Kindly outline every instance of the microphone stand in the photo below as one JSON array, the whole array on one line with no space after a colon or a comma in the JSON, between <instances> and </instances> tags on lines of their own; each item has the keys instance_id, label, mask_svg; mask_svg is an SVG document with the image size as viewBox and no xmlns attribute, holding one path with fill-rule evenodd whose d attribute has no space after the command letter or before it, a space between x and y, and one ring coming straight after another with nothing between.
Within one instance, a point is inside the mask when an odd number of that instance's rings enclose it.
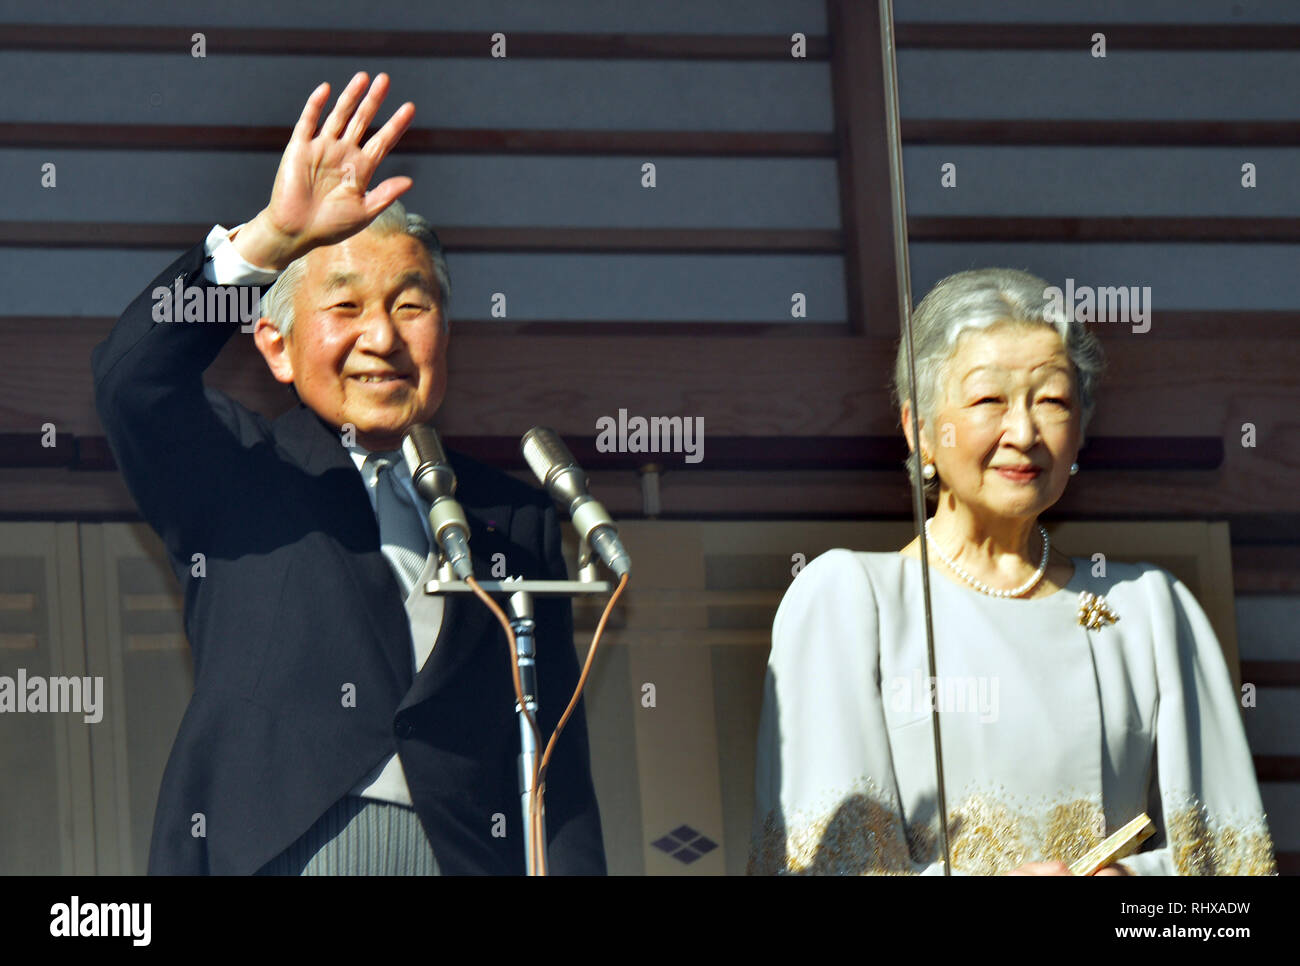
<instances>
[{"instance_id":1,"label":"microphone stand","mask_svg":"<svg viewBox=\"0 0 1300 966\"><path fill-rule=\"evenodd\" d=\"M534 860L533 831L529 807L533 791L534 771L542 750L537 747L535 734L529 723L529 714L536 722L539 705L536 666L536 648L533 597L567 597L607 595L614 589L610 582L597 580L590 545L583 539L579 545L579 580L535 580L519 578L496 581L477 581L479 588L496 598L504 598L505 606L516 641L523 703L514 702L520 729L519 779L526 868L529 876L537 874ZM454 579L446 555L442 555L438 578L427 582L424 591L427 595L473 594L473 588L464 581ZM540 818L541 841L538 849L544 856L546 848L544 809Z\"/></svg>"}]
</instances>

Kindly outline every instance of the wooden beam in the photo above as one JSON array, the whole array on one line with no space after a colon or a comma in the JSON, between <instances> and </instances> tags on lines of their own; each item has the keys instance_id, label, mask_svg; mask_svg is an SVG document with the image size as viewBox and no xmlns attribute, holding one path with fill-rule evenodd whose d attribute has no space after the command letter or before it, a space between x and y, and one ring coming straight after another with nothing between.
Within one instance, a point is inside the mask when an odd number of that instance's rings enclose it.
<instances>
[{"instance_id":1,"label":"wooden beam","mask_svg":"<svg viewBox=\"0 0 1300 966\"><path fill-rule=\"evenodd\" d=\"M1300 546L1283 543L1259 543L1237 544L1239 538L1267 538L1273 541L1287 541L1289 535L1284 524L1276 523L1267 527L1267 533L1254 534L1247 532L1245 527L1234 527L1232 559L1234 584L1237 594L1269 595L1274 594L1300 594ZM1296 686L1300 686L1300 680L1295 681Z\"/></svg>"},{"instance_id":2,"label":"wooden beam","mask_svg":"<svg viewBox=\"0 0 1300 966\"><path fill-rule=\"evenodd\" d=\"M774 340L700 336L522 336L505 341L488 327L462 332L454 328L449 353L450 382L443 432L506 435L541 420L553 421L560 432L589 433L597 417L624 409L640 415L700 415L713 436L853 436L890 434L899 430L886 385L896 356L892 334L879 339L794 336ZM1289 330L1270 338L1242 338L1228 330L1216 338L1181 339L1174 353L1166 341L1111 326L1108 368L1098 392L1098 408L1089 436L1222 436L1226 450L1223 472L1240 471L1256 489L1260 509L1276 498L1300 500L1300 489L1288 497L1274 493L1265 468L1286 457L1300 407L1300 343ZM98 436L88 365L91 350L109 330L77 320L0 317L0 357L10 360L0 390L0 432L32 432L54 419L60 431ZM208 372L207 379L260 411L273 412L287 404L288 393L271 379L250 338L237 333ZM582 369L586 377L565 389L563 406L556 402L556 374L575 371L575 359L601 363ZM1240 445L1245 422L1254 426L1255 447Z\"/></svg>"},{"instance_id":3,"label":"wooden beam","mask_svg":"<svg viewBox=\"0 0 1300 966\"><path fill-rule=\"evenodd\" d=\"M619 253L734 253L849 254L851 231L824 229L627 228L484 227L438 226L438 234L447 251L472 252ZM946 216L910 218L908 234L913 242L1059 242L1063 243L1174 242L1294 243L1300 241L1300 218L1262 217L1046 217ZM0 221L0 246L31 248L178 248L202 237L210 226L195 224L126 222Z\"/></svg>"},{"instance_id":4,"label":"wooden beam","mask_svg":"<svg viewBox=\"0 0 1300 966\"><path fill-rule=\"evenodd\" d=\"M1241 661L1241 679L1258 687L1281 688L1300 688L1300 661ZM1288 547L1293 553L1300 549L1295 547ZM1237 550L1234 546L1234 559Z\"/></svg>"},{"instance_id":5,"label":"wooden beam","mask_svg":"<svg viewBox=\"0 0 1300 966\"><path fill-rule=\"evenodd\" d=\"M571 336L591 338L595 334L615 341L629 337L681 337L746 340L780 338L842 338L853 334L845 322L776 322L662 321L611 319L576 322L559 320L520 321L458 317L452 323L457 335L506 336ZM1150 329L1143 337L1157 339L1222 339L1228 336L1239 339L1276 338L1300 335L1300 310L1241 310L1207 311L1152 308ZM1120 326L1094 325L1093 334L1112 347L1134 334ZM860 336L882 352L896 345L896 337Z\"/></svg>"},{"instance_id":6,"label":"wooden beam","mask_svg":"<svg viewBox=\"0 0 1300 966\"><path fill-rule=\"evenodd\" d=\"M1295 782L1300 781L1300 755L1255 755L1253 757L1257 779L1261 782Z\"/></svg>"},{"instance_id":7,"label":"wooden beam","mask_svg":"<svg viewBox=\"0 0 1300 966\"><path fill-rule=\"evenodd\" d=\"M42 51L187 54L193 45L192 34L202 31L209 54L256 56L410 57L489 58L494 31L441 31L269 28L237 28L196 24L183 27L164 26L47 24L0 24L0 49ZM505 31L509 58L681 60L791 61L790 34L601 33ZM829 46L825 37L814 35L806 37L807 60L825 60Z\"/></svg>"},{"instance_id":8,"label":"wooden beam","mask_svg":"<svg viewBox=\"0 0 1300 966\"><path fill-rule=\"evenodd\" d=\"M836 152L834 134L811 132L727 132L705 131L477 129L439 129L417 128L408 130L391 154L454 154L655 156L660 157L833 157ZM86 150L226 151L282 153L292 128L257 126L36 123L0 123L0 147L64 148Z\"/></svg>"},{"instance_id":9,"label":"wooden beam","mask_svg":"<svg viewBox=\"0 0 1300 966\"><path fill-rule=\"evenodd\" d=\"M76 468L79 463L76 436L65 431L61 439L55 422L52 434L43 430L24 433L0 433L0 468L43 468L57 467ZM46 440L54 445L46 445Z\"/></svg>"},{"instance_id":10,"label":"wooden beam","mask_svg":"<svg viewBox=\"0 0 1300 966\"><path fill-rule=\"evenodd\" d=\"M910 145L1071 146L1086 145L1109 146L1249 146L1272 147L1300 145L1300 122L1292 121L1174 120L1007 120L903 119L902 126L904 143Z\"/></svg>"},{"instance_id":11,"label":"wooden beam","mask_svg":"<svg viewBox=\"0 0 1300 966\"><path fill-rule=\"evenodd\" d=\"M412 31L275 28L237 28L217 26L155 27L127 25L0 24L0 49L87 52L170 53L190 50L194 31L203 32L209 50L226 54L278 56L488 57L493 31ZM1087 50L1094 32L1105 33L1109 50L1227 51L1300 50L1300 24L1049 23L904 23L895 26L899 49L1024 50ZM506 31L510 58L788 61L791 41L788 34L601 33ZM805 39L808 60L825 60L830 53L829 38L813 34Z\"/></svg>"},{"instance_id":12,"label":"wooden beam","mask_svg":"<svg viewBox=\"0 0 1300 966\"><path fill-rule=\"evenodd\" d=\"M1300 217L1183 217L1137 216L1100 217L1055 216L1046 217L942 216L909 218L909 235L913 241L970 242L1019 242L1024 241L1101 243L1106 242L1193 242L1288 243L1300 242Z\"/></svg>"},{"instance_id":13,"label":"wooden beam","mask_svg":"<svg viewBox=\"0 0 1300 966\"><path fill-rule=\"evenodd\" d=\"M625 253L749 254L839 254L844 244L838 230L796 229L704 229L538 228L438 226L437 232L445 250L459 252ZM187 248L206 235L212 225L165 223L97 222L26 222L0 221L0 246L31 248L135 248L152 249Z\"/></svg>"},{"instance_id":14,"label":"wooden beam","mask_svg":"<svg viewBox=\"0 0 1300 966\"><path fill-rule=\"evenodd\" d=\"M445 435L513 435L542 422L569 436L595 436L595 419L626 409L632 415L702 417L707 468L710 439L729 437L813 437L886 436L900 432L886 384L895 354L892 339L830 336L754 339L708 336L524 335L506 338L486 325L474 331L452 330L449 391L438 421ZM1286 442L1295 435L1300 404L1300 342L1288 331L1271 338L1242 338L1235 334L1179 340L1174 352L1167 340L1124 332L1107 336L1109 364L1088 438L1213 436L1222 439L1223 463L1214 469L1155 471L1093 471L1085 446L1082 472L1066 491L1059 512L1108 518L1182 514L1221 519L1237 514L1300 513L1300 471ZM88 359L111 325L109 321L0 318L0 356L10 361L0 391L0 432L34 433L51 420L61 435L102 435L93 401ZM788 473L740 474L719 503L717 474L668 472L663 486L667 513L763 515L790 513ZM898 472L842 471L806 488L808 515L881 514L894 505L907 513L905 478ZM270 417L290 405L292 397L269 376L250 339L237 334L206 375L206 381ZM62 491L72 509L81 496L57 478L27 491L20 479L0 504L16 513L53 505ZM575 359L584 360L584 376L557 394L557 374L573 372ZM630 478L627 498L630 506L641 506L635 478ZM1254 446L1242 446L1243 425L1254 426Z\"/></svg>"},{"instance_id":15,"label":"wooden beam","mask_svg":"<svg viewBox=\"0 0 1300 966\"><path fill-rule=\"evenodd\" d=\"M903 468L890 471L681 471L680 455L673 464L666 461L660 479L663 520L911 520L911 498ZM1233 533L1270 523L1300 546L1300 506L1284 512L1253 513L1221 509L1226 503L1244 507L1251 495L1239 480L1190 472L1097 472L1074 478L1064 497L1044 514L1044 521L1213 519L1227 521ZM58 468L0 469L0 519L72 520L139 519L139 511L117 472L87 472ZM590 470L593 491L617 519L643 518L641 484L638 475L628 470ZM1300 594L1300 570L1277 575L1271 593ZM533 481L530 473L515 471L520 480Z\"/></svg>"},{"instance_id":16,"label":"wooden beam","mask_svg":"<svg viewBox=\"0 0 1300 966\"><path fill-rule=\"evenodd\" d=\"M635 471L649 463L672 463L675 472L686 471L886 470L901 466L907 454L907 446L898 435L810 437L732 436L708 437L708 465L683 463L679 455L603 451L597 448L595 434L571 435L565 442L586 469ZM1223 441L1217 437L1128 438L1106 437L1090 439L1088 449L1089 470L1128 470L1138 472L1215 469L1223 462ZM57 448L44 448L41 433L0 433L0 469L60 466L83 470L115 470L105 438L66 435ZM520 452L518 436L444 436L445 445L484 462L518 471L528 468Z\"/></svg>"},{"instance_id":17,"label":"wooden beam","mask_svg":"<svg viewBox=\"0 0 1300 966\"><path fill-rule=\"evenodd\" d=\"M457 316L452 322L455 336L490 339L563 337L608 340L617 349L623 340L652 338L707 339L718 342L771 339L842 339L853 334L843 322L720 322L716 320L662 321L611 318L582 321L550 320L522 321ZM1143 339L1276 339L1300 335L1300 310L1239 310L1207 311L1152 308L1152 326ZM116 319L104 316L0 316L0 331L82 328L89 333L106 333ZM1133 333L1123 326L1094 326L1093 333L1112 347L1132 338ZM896 336L860 336L876 352L889 352L896 344Z\"/></svg>"},{"instance_id":18,"label":"wooden beam","mask_svg":"<svg viewBox=\"0 0 1300 966\"><path fill-rule=\"evenodd\" d=\"M839 145L838 164L845 263L846 300L850 329L862 334L869 330L897 332L900 325L896 263L890 202L890 154L886 136L886 108L879 19L876 4L846 0L826 0L832 44L831 62L836 130Z\"/></svg>"},{"instance_id":19,"label":"wooden beam","mask_svg":"<svg viewBox=\"0 0 1300 966\"><path fill-rule=\"evenodd\" d=\"M1205 50L1228 51L1300 50L1300 25L1292 23L1263 24L1109 23L949 23L901 23L895 28L899 48L921 49L1048 50L1086 50L1091 46L1093 33L1105 34L1108 51L1127 50Z\"/></svg>"},{"instance_id":20,"label":"wooden beam","mask_svg":"<svg viewBox=\"0 0 1300 966\"><path fill-rule=\"evenodd\" d=\"M745 132L616 130L446 129L409 129L392 154L493 154L539 156L560 155L724 157L838 157L836 134L813 132ZM902 119L905 145L1074 146L1300 146L1300 121L1006 120ZM0 147L67 148L81 150L125 150L283 152L290 128L175 125L12 123L0 123Z\"/></svg>"}]
</instances>

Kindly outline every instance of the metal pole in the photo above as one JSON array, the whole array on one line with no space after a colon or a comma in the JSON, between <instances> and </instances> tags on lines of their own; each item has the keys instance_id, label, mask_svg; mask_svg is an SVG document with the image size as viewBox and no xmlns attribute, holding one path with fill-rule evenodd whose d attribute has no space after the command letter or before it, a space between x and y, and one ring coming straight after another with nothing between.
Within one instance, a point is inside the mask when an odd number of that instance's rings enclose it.
<instances>
[{"instance_id":1,"label":"metal pole","mask_svg":"<svg viewBox=\"0 0 1300 966\"><path fill-rule=\"evenodd\" d=\"M906 348L909 377L909 397L913 445L913 492L914 518L918 535L921 565L928 668L931 685L931 716L935 761L937 809L944 876L951 875L951 868L939 717L937 705L937 675L932 618L927 545L924 523L927 514L923 489L919 421L916 399L916 377L911 312L912 301L904 177L892 0L879 0L879 6L886 103L887 137L890 149L890 168L898 294L903 344Z\"/></svg>"}]
</instances>

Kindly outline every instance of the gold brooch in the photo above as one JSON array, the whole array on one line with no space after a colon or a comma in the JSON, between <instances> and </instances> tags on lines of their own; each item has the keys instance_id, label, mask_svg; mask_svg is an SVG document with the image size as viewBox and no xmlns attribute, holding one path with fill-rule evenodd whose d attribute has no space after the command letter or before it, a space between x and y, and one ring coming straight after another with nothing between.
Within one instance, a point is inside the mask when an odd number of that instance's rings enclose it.
<instances>
[{"instance_id":1,"label":"gold brooch","mask_svg":"<svg viewBox=\"0 0 1300 966\"><path fill-rule=\"evenodd\" d=\"M1106 624L1113 623L1119 620L1119 616L1110 609L1103 596L1084 591L1079 596L1078 622L1082 626L1089 629L1097 629Z\"/></svg>"}]
</instances>

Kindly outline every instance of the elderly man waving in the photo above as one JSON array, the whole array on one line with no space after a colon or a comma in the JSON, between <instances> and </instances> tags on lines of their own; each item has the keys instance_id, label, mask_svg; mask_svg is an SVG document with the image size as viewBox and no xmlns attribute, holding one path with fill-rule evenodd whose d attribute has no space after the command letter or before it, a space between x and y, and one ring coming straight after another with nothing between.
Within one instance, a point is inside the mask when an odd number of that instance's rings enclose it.
<instances>
[{"instance_id":1,"label":"elderly man waving","mask_svg":"<svg viewBox=\"0 0 1300 966\"><path fill-rule=\"evenodd\" d=\"M111 446L141 513L161 536L184 590L186 631L194 654L195 689L164 773L154 825L149 872L195 874L512 874L525 868L515 761L519 750L509 658L500 626L476 600L430 598L420 590L435 568L425 511L397 450L408 427L432 419L445 396L449 281L436 234L395 200L412 186L409 178L394 176L367 190L376 168L409 126L415 107L404 103L374 135L363 139L389 88L387 76L357 74L321 123L330 88L324 83L309 96L281 161L268 205L249 222L228 232L220 226L168 268L131 304L93 356L97 406ZM495 553L504 554L511 573L540 579L565 577L556 512L545 495L496 470L451 454L471 529L475 570L484 574ZM272 422L202 384L202 374L238 327L239 319L154 321L156 289L270 284L253 337L274 378L293 387L300 403ZM580 707L559 742L547 785L548 866L553 873L605 873L600 821L589 769L586 723ZM548 734L577 679L569 604L547 599L536 604L542 708L539 725Z\"/></svg>"}]
</instances>

